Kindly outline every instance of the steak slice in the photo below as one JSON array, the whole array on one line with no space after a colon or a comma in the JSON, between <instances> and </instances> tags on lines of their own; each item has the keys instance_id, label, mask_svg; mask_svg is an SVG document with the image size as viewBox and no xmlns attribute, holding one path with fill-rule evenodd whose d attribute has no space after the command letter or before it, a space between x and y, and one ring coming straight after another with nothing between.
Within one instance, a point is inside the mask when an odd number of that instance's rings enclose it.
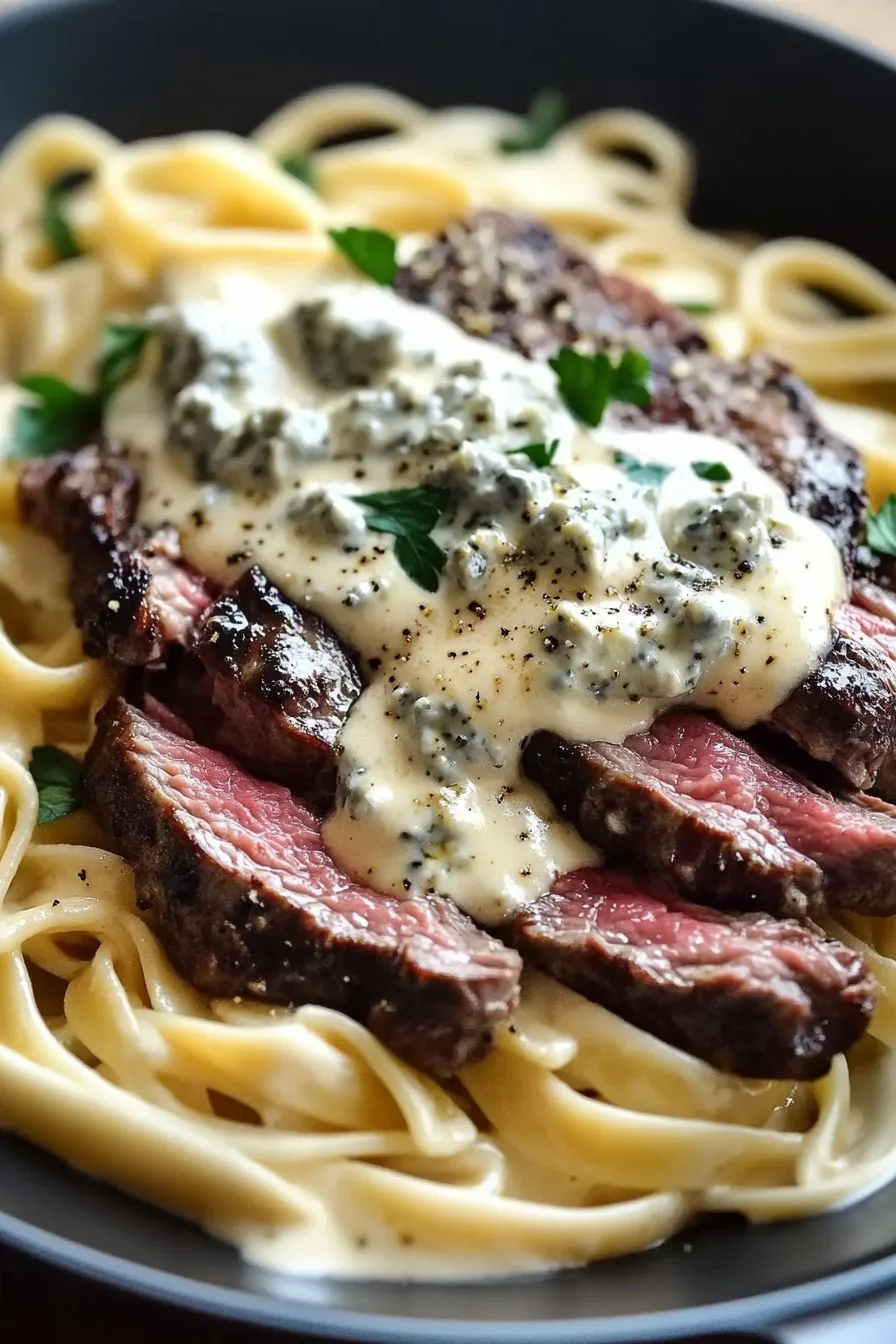
<instances>
[{"instance_id":1,"label":"steak slice","mask_svg":"<svg viewBox=\"0 0 896 1344\"><path fill-rule=\"evenodd\" d=\"M645 889L631 877L612 869L582 869L559 878L548 895L516 917L512 936L527 960L642 1029L724 1071L747 1077L812 1080L826 1073L834 1056L849 1049L865 1032L875 1003L875 983L860 955L815 929L764 914L732 916L683 902L660 884Z\"/></svg>"},{"instance_id":2,"label":"steak slice","mask_svg":"<svg viewBox=\"0 0 896 1344\"><path fill-rule=\"evenodd\" d=\"M97 445L89 445L71 454L63 454L26 466L19 481L19 503L24 522L54 539L67 553L72 563L71 595L77 622L82 630L85 653L124 668L160 664L170 646L185 644L194 621L213 598L207 580L184 561L176 532L167 526L150 533L136 524L140 487L138 475L122 457Z\"/></svg>"},{"instance_id":3,"label":"steak slice","mask_svg":"<svg viewBox=\"0 0 896 1344\"><path fill-rule=\"evenodd\" d=\"M896 911L896 809L863 796L836 798L765 759L750 744L700 714L671 714L658 721L649 732L629 738L623 745L570 743L549 733L536 733L524 748L524 767L587 838L610 854L639 858L653 875L668 879L680 893L719 908L759 909L800 916L815 909L822 889L828 904L873 915Z\"/></svg>"},{"instance_id":4,"label":"steak slice","mask_svg":"<svg viewBox=\"0 0 896 1344\"><path fill-rule=\"evenodd\" d=\"M119 699L102 711L86 762L87 793L97 815L135 871L138 898L174 964L200 990L219 997L246 994L274 1003L313 1003L339 1009L360 1021L409 1062L433 1074L448 1074L488 1053L497 1027L517 1005L520 956L478 928L447 899L404 899L375 892L354 882L336 866L323 847L318 820L283 787L247 776L224 755L174 735Z\"/></svg>"},{"instance_id":5,"label":"steak slice","mask_svg":"<svg viewBox=\"0 0 896 1344\"><path fill-rule=\"evenodd\" d=\"M180 662L159 692L171 709L184 718L199 741L231 756L252 773L288 786L316 808L327 809L333 802L337 785L337 736L362 688L359 673L349 653L324 621L288 600L258 567L252 567L208 608L197 623L190 642L192 656Z\"/></svg>"},{"instance_id":6,"label":"steak slice","mask_svg":"<svg viewBox=\"0 0 896 1344\"><path fill-rule=\"evenodd\" d=\"M832 765L857 789L872 787L882 768L896 755L896 662L875 636L871 626L879 619L848 604L837 613L838 636L825 661L773 712L769 724L786 735L816 760Z\"/></svg>"},{"instance_id":7,"label":"steak slice","mask_svg":"<svg viewBox=\"0 0 896 1344\"><path fill-rule=\"evenodd\" d=\"M652 424L677 425L716 434L739 445L786 489L794 508L826 526L850 569L865 515L864 471L856 450L825 429L817 415L812 394L786 366L767 355L732 364L709 353L703 337L688 318L631 281L598 272L585 258L559 243L555 235L529 218L487 210L449 226L439 238L422 249L397 273L397 291L412 300L434 307L466 330L536 358L546 359L562 345L576 343L594 349L639 348L651 358L653 400L648 408L611 406L607 421L648 429Z\"/></svg>"}]
</instances>

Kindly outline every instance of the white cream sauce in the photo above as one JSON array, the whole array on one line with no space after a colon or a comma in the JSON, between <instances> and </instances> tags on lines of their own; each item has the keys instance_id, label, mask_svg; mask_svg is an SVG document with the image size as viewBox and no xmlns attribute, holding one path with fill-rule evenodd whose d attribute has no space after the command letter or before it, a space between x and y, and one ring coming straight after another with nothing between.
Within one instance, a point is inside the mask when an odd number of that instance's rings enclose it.
<instances>
[{"instance_id":1,"label":"white cream sauce","mask_svg":"<svg viewBox=\"0 0 896 1344\"><path fill-rule=\"evenodd\" d=\"M259 351L259 370L238 389L188 392L183 449L170 449L172 409L159 387L158 350L151 348L140 375L121 391L106 415L108 435L126 445L143 478L143 521L174 523L191 562L224 583L255 562L294 600L315 610L358 652L367 686L342 733L341 802L324 827L330 851L355 876L384 891L442 891L482 922L498 922L548 890L555 874L594 860L593 853L519 770L520 743L538 728L581 739L620 741L681 700L710 707L737 728L765 718L823 657L830 645L832 613L846 596L841 561L822 528L792 512L782 490L732 445L679 429L644 433L581 429L558 399L553 371L466 335L448 321L373 285L305 271L271 277L208 269L174 281L168 296L206 324L226 321ZM391 537L369 531L352 495L425 483L445 484L459 502L432 534L449 558L436 594L416 586L396 561ZM394 361L363 391L325 388L309 370L306 344L289 322L269 327L297 302L320 302L326 328L365 342L373 361L389 346ZM282 436L253 461L257 475L246 477L246 458L196 449L211 422L234 430L249 410L291 407ZM541 471L507 449L559 439L554 471ZM616 461L616 454L669 469L657 486L640 485ZM725 464L731 480L709 482L692 469L699 462ZM197 482L195 460L218 479Z\"/></svg>"}]
</instances>

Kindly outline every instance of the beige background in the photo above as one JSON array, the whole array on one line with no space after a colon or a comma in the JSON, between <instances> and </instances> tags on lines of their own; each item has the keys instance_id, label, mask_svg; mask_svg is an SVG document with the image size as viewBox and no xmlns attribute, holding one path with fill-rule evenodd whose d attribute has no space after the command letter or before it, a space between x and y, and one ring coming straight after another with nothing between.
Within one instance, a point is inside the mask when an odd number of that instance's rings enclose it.
<instances>
[{"instance_id":1,"label":"beige background","mask_svg":"<svg viewBox=\"0 0 896 1344\"><path fill-rule=\"evenodd\" d=\"M815 18L839 27L857 36L886 48L896 56L896 0L764 0L766 7L787 10L799 15ZM0 10L11 7L28 0L0 0Z\"/></svg>"}]
</instances>

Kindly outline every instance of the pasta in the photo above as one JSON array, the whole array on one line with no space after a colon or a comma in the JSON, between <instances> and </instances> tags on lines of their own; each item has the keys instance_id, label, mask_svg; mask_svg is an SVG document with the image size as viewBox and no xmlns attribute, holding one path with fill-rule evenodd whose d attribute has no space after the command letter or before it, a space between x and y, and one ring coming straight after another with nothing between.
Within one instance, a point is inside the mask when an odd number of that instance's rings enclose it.
<instances>
[{"instance_id":1,"label":"pasta","mask_svg":"<svg viewBox=\"0 0 896 1344\"><path fill-rule=\"evenodd\" d=\"M518 1272L622 1254L664 1239L702 1210L736 1210L755 1220L795 1217L833 1207L896 1175L896 938L892 922L845 917L835 934L868 954L882 991L870 1037L818 1084L755 1083L724 1075L660 1042L536 972L527 973L521 1007L492 1055L444 1087L413 1071L355 1022L315 1005L291 1010L204 998L180 978L137 912L132 877L84 812L39 827L30 752L46 742L83 756L96 712L113 688L111 673L83 656L66 594L67 566L53 546L25 529L17 516L13 464L0 467L0 1122L88 1172L195 1220L260 1263L289 1270L457 1277ZM20 398L10 380L35 369L82 381L96 355L102 314L141 312L173 274L218 267L232 277L285 274L329 257L328 227L359 223L404 234L429 233L478 205L525 210L572 239L601 265L645 282L667 300L699 307L712 346L731 359L766 346L787 360L821 393L823 415L864 450L873 496L889 494L896 478L896 286L854 257L821 242L712 236L688 222L693 154L671 129L636 111L606 111L571 122L537 154L499 155L496 141L519 128L518 118L487 108L434 111L380 88L343 87L307 94L277 113L248 140L212 132L125 145L76 118L49 118L30 127L0 156L0 362L0 419L7 426ZM94 176L70 195L70 215L87 254L54 267L39 225L44 188L61 173L90 168ZM277 160L314 151L316 192L281 169ZM375 126L381 137L318 148ZM819 290L867 314L846 319Z\"/></svg>"}]
</instances>

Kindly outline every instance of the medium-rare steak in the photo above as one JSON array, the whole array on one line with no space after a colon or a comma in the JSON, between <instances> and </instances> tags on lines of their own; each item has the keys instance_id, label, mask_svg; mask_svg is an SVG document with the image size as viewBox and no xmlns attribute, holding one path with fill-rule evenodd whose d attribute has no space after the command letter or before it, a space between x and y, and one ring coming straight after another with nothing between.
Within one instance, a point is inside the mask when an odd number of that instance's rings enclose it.
<instances>
[{"instance_id":1,"label":"medium-rare steak","mask_svg":"<svg viewBox=\"0 0 896 1344\"><path fill-rule=\"evenodd\" d=\"M257 566L251 568L205 612L198 622L189 645L194 657L184 660L169 679L165 697L171 707L187 721L198 740L233 757L254 774L287 785L315 807L327 808L335 797L337 770L336 739L361 688L361 680L352 657L324 621L288 600Z\"/></svg>"},{"instance_id":2,"label":"medium-rare steak","mask_svg":"<svg viewBox=\"0 0 896 1344\"><path fill-rule=\"evenodd\" d=\"M25 522L53 538L67 553L72 564L71 593L76 619L82 630L85 653L123 667L154 665L162 661L171 645L185 643L194 620L210 602L213 595L204 577L184 562L175 530L166 526L150 533L135 524L140 488L138 476L121 457L96 445L26 465L19 482L20 509Z\"/></svg>"},{"instance_id":3,"label":"medium-rare steak","mask_svg":"<svg viewBox=\"0 0 896 1344\"><path fill-rule=\"evenodd\" d=\"M655 875L670 880L679 892L712 906L800 915L812 910L822 889L828 905L871 914L890 914L896 910L896 808L860 796L837 799L762 757L750 744L700 714L670 714L622 745L570 743L550 733L535 733L526 746L523 759L527 773L544 787L560 810L576 824L585 837L609 853L642 863Z\"/></svg>"},{"instance_id":4,"label":"medium-rare steak","mask_svg":"<svg viewBox=\"0 0 896 1344\"><path fill-rule=\"evenodd\" d=\"M764 914L732 916L683 902L659 884L646 889L630 877L613 869L584 869L559 878L550 894L515 919L514 940L526 958L574 989L659 1038L730 1073L759 1078L814 1079L826 1073L833 1057L852 1046L864 1034L874 1006L876 986L860 955L814 929Z\"/></svg>"},{"instance_id":5,"label":"medium-rare steak","mask_svg":"<svg viewBox=\"0 0 896 1344\"><path fill-rule=\"evenodd\" d=\"M598 349L639 348L649 355L653 367L652 402L647 408L612 406L608 419L642 428L655 424L671 424L716 434L737 444L786 488L794 508L825 525L850 568L865 514L864 472L857 452L822 426L810 393L785 365L760 354L740 363L729 363L707 352L705 341L688 318L631 281L601 273L532 219L486 210L449 226L436 241L420 250L398 274L396 284L403 296L434 307L471 333L506 345L534 358L546 358L562 345L574 343Z\"/></svg>"},{"instance_id":6,"label":"medium-rare steak","mask_svg":"<svg viewBox=\"0 0 896 1344\"><path fill-rule=\"evenodd\" d=\"M869 633L868 624L876 618L848 604L837 613L838 636L829 655L771 716L770 722L816 760L833 765L848 782L860 790L871 787L888 761L896 756L896 663Z\"/></svg>"},{"instance_id":7,"label":"medium-rare steak","mask_svg":"<svg viewBox=\"0 0 896 1344\"><path fill-rule=\"evenodd\" d=\"M217 996L248 994L274 1003L313 1003L338 1009L363 1022L398 1054L429 1073L448 1074L488 1053L496 1029L517 1003L520 956L478 928L447 899L405 899L379 894L352 881L324 851L318 820L283 787L247 776L224 755L174 735L119 699L102 711L86 763L87 797L135 872L139 900L176 967L199 989Z\"/></svg>"}]
</instances>

